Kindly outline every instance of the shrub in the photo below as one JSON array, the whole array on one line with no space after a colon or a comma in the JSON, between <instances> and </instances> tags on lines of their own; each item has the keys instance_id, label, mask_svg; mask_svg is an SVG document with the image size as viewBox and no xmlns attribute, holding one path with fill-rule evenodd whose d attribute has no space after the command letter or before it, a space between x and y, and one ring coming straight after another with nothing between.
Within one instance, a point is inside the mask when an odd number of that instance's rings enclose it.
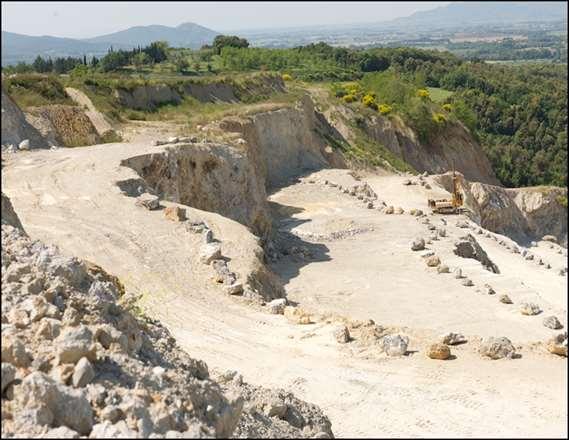
<instances>
[{"instance_id":1,"label":"shrub","mask_svg":"<svg viewBox=\"0 0 569 440\"><path fill-rule=\"evenodd\" d=\"M439 113L435 113L433 116L433 120L438 124L444 124L447 120L447 119L444 114Z\"/></svg>"},{"instance_id":2,"label":"shrub","mask_svg":"<svg viewBox=\"0 0 569 440\"><path fill-rule=\"evenodd\" d=\"M424 89L420 89L418 90L417 91L417 96L420 98L424 100L430 99L430 93L428 90Z\"/></svg>"},{"instance_id":3,"label":"shrub","mask_svg":"<svg viewBox=\"0 0 569 440\"><path fill-rule=\"evenodd\" d=\"M366 107L370 107L371 105L375 103L375 98L371 95L369 93L363 96L362 101Z\"/></svg>"},{"instance_id":4,"label":"shrub","mask_svg":"<svg viewBox=\"0 0 569 440\"><path fill-rule=\"evenodd\" d=\"M347 95L348 94L346 90L342 88L334 88L333 91L335 97L341 98Z\"/></svg>"},{"instance_id":5,"label":"shrub","mask_svg":"<svg viewBox=\"0 0 569 440\"><path fill-rule=\"evenodd\" d=\"M384 104L380 104L378 108L380 114L385 115L386 115L392 112L392 108L390 105Z\"/></svg>"},{"instance_id":6,"label":"shrub","mask_svg":"<svg viewBox=\"0 0 569 440\"><path fill-rule=\"evenodd\" d=\"M122 137L114 130L108 130L102 135L101 139L101 143L113 143L122 142Z\"/></svg>"},{"instance_id":7,"label":"shrub","mask_svg":"<svg viewBox=\"0 0 569 440\"><path fill-rule=\"evenodd\" d=\"M442 109L447 112L451 112L452 111L452 107L451 104L447 104L449 103L442 105Z\"/></svg>"},{"instance_id":8,"label":"shrub","mask_svg":"<svg viewBox=\"0 0 569 440\"><path fill-rule=\"evenodd\" d=\"M289 74L283 74L282 77L283 81L290 81L292 80L292 76Z\"/></svg>"},{"instance_id":9,"label":"shrub","mask_svg":"<svg viewBox=\"0 0 569 440\"><path fill-rule=\"evenodd\" d=\"M375 97L374 96L370 94L365 94L362 99L362 103L367 107L377 109L377 105L375 101Z\"/></svg>"},{"instance_id":10,"label":"shrub","mask_svg":"<svg viewBox=\"0 0 569 440\"><path fill-rule=\"evenodd\" d=\"M356 98L353 94L347 94L343 96L343 98L344 102L349 103L353 102L357 99Z\"/></svg>"}]
</instances>

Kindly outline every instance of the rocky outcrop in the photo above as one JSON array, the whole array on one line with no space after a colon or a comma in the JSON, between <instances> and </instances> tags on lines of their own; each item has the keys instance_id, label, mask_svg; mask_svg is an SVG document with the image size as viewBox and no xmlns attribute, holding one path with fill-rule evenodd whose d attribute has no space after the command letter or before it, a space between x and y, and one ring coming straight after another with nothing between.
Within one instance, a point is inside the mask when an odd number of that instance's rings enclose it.
<instances>
[{"instance_id":1,"label":"rocky outcrop","mask_svg":"<svg viewBox=\"0 0 569 440\"><path fill-rule=\"evenodd\" d=\"M270 96L272 94L285 91L284 82L280 76L268 74L259 74L240 79L224 78L213 80L186 80L173 83L136 85L131 87L116 86L113 93L121 106L137 110L151 111L162 105L169 104L178 104L187 96L202 102L224 102L257 101L261 98Z\"/></svg>"},{"instance_id":2,"label":"rocky outcrop","mask_svg":"<svg viewBox=\"0 0 569 440\"><path fill-rule=\"evenodd\" d=\"M306 95L295 107L289 107L272 111L258 113L243 119L226 119L220 124L221 128L233 132L239 132L246 141L247 154L256 165L259 179L264 181L266 187L271 188L286 184L292 178L308 172L328 167L345 168L346 165L340 153L333 149L328 140L342 136L332 128L321 114L315 111L313 101Z\"/></svg>"},{"instance_id":3,"label":"rocky outcrop","mask_svg":"<svg viewBox=\"0 0 569 440\"><path fill-rule=\"evenodd\" d=\"M101 140L97 132L90 119L80 107L64 105L49 105L38 107L28 107L26 116L27 120L52 144L71 147L91 145L100 143Z\"/></svg>"},{"instance_id":4,"label":"rocky outcrop","mask_svg":"<svg viewBox=\"0 0 569 440\"><path fill-rule=\"evenodd\" d=\"M498 274L500 273L498 266L490 260L487 254L477 241L471 234L467 234L466 236L462 237L454 243L454 248L453 252L460 257L478 260L486 270Z\"/></svg>"},{"instance_id":5,"label":"rocky outcrop","mask_svg":"<svg viewBox=\"0 0 569 440\"><path fill-rule=\"evenodd\" d=\"M457 122L448 122L444 128L435 136L427 142L420 140L416 132L411 128L399 117L395 115L386 116L376 115L363 118L352 110L343 106L339 106L329 115L336 115L329 118L345 138L349 138L351 129L346 121L359 121L358 125L367 135L372 140L382 145L419 172L442 173L454 168L462 173L470 180L493 184L500 184L495 176L490 163L482 148L463 125Z\"/></svg>"},{"instance_id":6,"label":"rocky outcrop","mask_svg":"<svg viewBox=\"0 0 569 440\"><path fill-rule=\"evenodd\" d=\"M181 145L166 148L164 152L154 154L138 156L126 160L121 163L135 170L153 190L163 198L199 209L215 212L230 218L250 227L257 236L266 237L270 231L271 224L263 181L259 181L255 162L250 160L246 153L229 145L209 143Z\"/></svg>"},{"instance_id":7,"label":"rocky outcrop","mask_svg":"<svg viewBox=\"0 0 569 440\"><path fill-rule=\"evenodd\" d=\"M546 235L554 235L560 244L567 246L567 188L548 187L504 188L466 180L460 173L459 177L465 198L465 206L471 211L473 220L485 228L498 233L506 235L521 243L528 243L534 240L539 240ZM439 184L447 191L452 192L452 172L432 177Z\"/></svg>"},{"instance_id":8,"label":"rocky outcrop","mask_svg":"<svg viewBox=\"0 0 569 440\"><path fill-rule=\"evenodd\" d=\"M284 391L261 388L244 383L242 377L234 371L212 375L204 362L192 358L180 349L167 330L157 322L145 317L136 318L121 303L126 304L121 283L98 266L61 255L56 248L30 239L20 230L9 225L2 226L2 437L103 438L217 437L226 438L233 436L284 438L314 437L332 439L331 423L318 407L307 403Z\"/></svg>"},{"instance_id":9,"label":"rocky outcrop","mask_svg":"<svg viewBox=\"0 0 569 440\"><path fill-rule=\"evenodd\" d=\"M39 131L27 121L24 114L11 98L7 94L2 87L1 107L2 115L1 123L2 127L1 132L1 141L2 145L10 145L18 146L23 140L29 139L31 148L40 148L47 147L48 144Z\"/></svg>"},{"instance_id":10,"label":"rocky outcrop","mask_svg":"<svg viewBox=\"0 0 569 440\"><path fill-rule=\"evenodd\" d=\"M131 89L121 88L116 88L113 93L115 97L122 106L137 110L144 110L151 111L160 105L169 104L179 104L182 99L181 95L173 88L164 84L158 84L156 85L149 85L137 86Z\"/></svg>"},{"instance_id":11,"label":"rocky outcrop","mask_svg":"<svg viewBox=\"0 0 569 440\"><path fill-rule=\"evenodd\" d=\"M64 89L67 94L76 104L85 108L85 114L90 120L96 130L98 135L102 136L113 130L111 125L105 116L96 109L91 100L84 92L74 88L68 87Z\"/></svg>"},{"instance_id":12,"label":"rocky outcrop","mask_svg":"<svg viewBox=\"0 0 569 440\"><path fill-rule=\"evenodd\" d=\"M23 230L23 227L18 216L17 215L14 210L11 202L9 198L3 193L1 193L1 223L10 225Z\"/></svg>"}]
</instances>

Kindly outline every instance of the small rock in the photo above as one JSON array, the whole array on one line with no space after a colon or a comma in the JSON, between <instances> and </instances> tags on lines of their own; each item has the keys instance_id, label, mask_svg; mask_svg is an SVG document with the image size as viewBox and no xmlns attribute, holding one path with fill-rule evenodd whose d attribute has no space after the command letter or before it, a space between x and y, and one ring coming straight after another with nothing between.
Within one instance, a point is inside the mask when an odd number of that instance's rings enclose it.
<instances>
[{"instance_id":1,"label":"small rock","mask_svg":"<svg viewBox=\"0 0 569 440\"><path fill-rule=\"evenodd\" d=\"M206 244L213 242L213 234L212 230L208 229L204 231L204 234L203 239Z\"/></svg>"},{"instance_id":2,"label":"small rock","mask_svg":"<svg viewBox=\"0 0 569 440\"><path fill-rule=\"evenodd\" d=\"M402 184L406 186L407 186L411 185L411 181L410 179L407 179L403 180Z\"/></svg>"},{"instance_id":3,"label":"small rock","mask_svg":"<svg viewBox=\"0 0 569 440\"><path fill-rule=\"evenodd\" d=\"M407 351L409 341L408 337L395 334L393 335L388 335L382 338L382 348L385 353L389 356L400 356L404 355Z\"/></svg>"},{"instance_id":4,"label":"small rock","mask_svg":"<svg viewBox=\"0 0 569 440\"><path fill-rule=\"evenodd\" d=\"M367 205L367 209L373 209L374 207L374 206L373 202L368 202Z\"/></svg>"},{"instance_id":5,"label":"small rock","mask_svg":"<svg viewBox=\"0 0 569 440\"><path fill-rule=\"evenodd\" d=\"M200 252L200 261L205 264L209 265L212 261L217 259L221 259L222 255L221 252L221 247L219 243L207 243L202 246Z\"/></svg>"},{"instance_id":6,"label":"small rock","mask_svg":"<svg viewBox=\"0 0 569 440\"><path fill-rule=\"evenodd\" d=\"M298 307L290 306L286 306L283 312L284 316L290 321L299 324L308 324L312 323L311 317L307 312L302 309Z\"/></svg>"},{"instance_id":7,"label":"small rock","mask_svg":"<svg viewBox=\"0 0 569 440\"><path fill-rule=\"evenodd\" d=\"M276 399L265 406L265 412L268 417L276 417L280 419L284 419L288 408L287 404L282 401Z\"/></svg>"},{"instance_id":8,"label":"small rock","mask_svg":"<svg viewBox=\"0 0 569 440\"><path fill-rule=\"evenodd\" d=\"M159 197L152 195L148 193L142 193L136 200L135 205L139 207L143 207L149 210L154 210L158 209L160 205L159 202Z\"/></svg>"},{"instance_id":9,"label":"small rock","mask_svg":"<svg viewBox=\"0 0 569 440\"><path fill-rule=\"evenodd\" d=\"M178 222L183 221L186 219L186 214L185 209L175 206L171 206L164 209L164 213L165 217L169 220Z\"/></svg>"},{"instance_id":10,"label":"small rock","mask_svg":"<svg viewBox=\"0 0 569 440\"><path fill-rule=\"evenodd\" d=\"M417 237L419 238L415 238L411 244L411 250L416 251L424 250L425 248L425 242L423 238Z\"/></svg>"},{"instance_id":11,"label":"small rock","mask_svg":"<svg viewBox=\"0 0 569 440\"><path fill-rule=\"evenodd\" d=\"M513 345L509 339L505 337L491 337L483 340L479 350L481 355L493 359L499 359L506 358L510 359L514 357L515 353L515 349Z\"/></svg>"},{"instance_id":12,"label":"small rock","mask_svg":"<svg viewBox=\"0 0 569 440\"><path fill-rule=\"evenodd\" d=\"M491 295L492 295L496 294L495 290L488 284L485 284L484 286L484 290L486 294Z\"/></svg>"},{"instance_id":13,"label":"small rock","mask_svg":"<svg viewBox=\"0 0 569 440\"><path fill-rule=\"evenodd\" d=\"M548 328L556 330L559 329L563 328L563 326L558 319L554 316L548 316L550 317L546 317L543 321L543 325Z\"/></svg>"},{"instance_id":14,"label":"small rock","mask_svg":"<svg viewBox=\"0 0 569 440\"><path fill-rule=\"evenodd\" d=\"M15 380L16 376L16 368L12 365L6 362L1 362L1 394L3 394L6 388Z\"/></svg>"},{"instance_id":15,"label":"small rock","mask_svg":"<svg viewBox=\"0 0 569 440\"><path fill-rule=\"evenodd\" d=\"M429 358L434 359L441 360L445 360L449 358L451 354L450 348L446 344L436 343L431 345L427 349L426 353Z\"/></svg>"},{"instance_id":16,"label":"small rock","mask_svg":"<svg viewBox=\"0 0 569 440\"><path fill-rule=\"evenodd\" d=\"M273 300L267 304L267 307L269 311L269 313L274 314L283 314L285 308L287 304L287 300L284 298L281 298Z\"/></svg>"},{"instance_id":17,"label":"small rock","mask_svg":"<svg viewBox=\"0 0 569 440\"><path fill-rule=\"evenodd\" d=\"M449 267L446 265L442 265L442 264L437 267L437 271L439 274L444 273L449 273L450 271Z\"/></svg>"},{"instance_id":18,"label":"small rock","mask_svg":"<svg viewBox=\"0 0 569 440\"><path fill-rule=\"evenodd\" d=\"M80 326L67 329L54 340L54 343L58 357L60 363L69 363L73 364L80 360L83 356L89 359L94 361L96 356L95 348L93 342L93 333L89 328L81 324Z\"/></svg>"},{"instance_id":19,"label":"small rock","mask_svg":"<svg viewBox=\"0 0 569 440\"><path fill-rule=\"evenodd\" d=\"M551 235L546 235L542 237L542 240L545 241L553 243L557 243L557 238L555 236Z\"/></svg>"},{"instance_id":20,"label":"small rock","mask_svg":"<svg viewBox=\"0 0 569 440\"><path fill-rule=\"evenodd\" d=\"M506 294L501 294L499 297L499 301L502 303L507 304L511 304L513 303L509 296Z\"/></svg>"},{"instance_id":21,"label":"small rock","mask_svg":"<svg viewBox=\"0 0 569 440\"><path fill-rule=\"evenodd\" d=\"M28 367L32 360L31 354L29 354L21 340L11 335L2 335L1 346L1 361L10 363L17 367Z\"/></svg>"},{"instance_id":22,"label":"small rock","mask_svg":"<svg viewBox=\"0 0 569 440\"><path fill-rule=\"evenodd\" d=\"M25 328L30 325L30 320L26 311L20 308L14 307L7 313L8 322L13 325L17 328L21 329Z\"/></svg>"},{"instance_id":23,"label":"small rock","mask_svg":"<svg viewBox=\"0 0 569 440\"><path fill-rule=\"evenodd\" d=\"M92 381L95 376L95 372L93 367L90 361L86 357L82 357L77 363L74 368L72 379L73 387L80 388L85 386Z\"/></svg>"},{"instance_id":24,"label":"small rock","mask_svg":"<svg viewBox=\"0 0 569 440\"><path fill-rule=\"evenodd\" d=\"M450 332L441 336L441 340L442 344L451 345L456 345L461 344L467 342L466 338L462 335L463 334Z\"/></svg>"},{"instance_id":25,"label":"small rock","mask_svg":"<svg viewBox=\"0 0 569 440\"><path fill-rule=\"evenodd\" d=\"M388 206L384 211L385 214L393 214L394 212L394 207L392 206Z\"/></svg>"},{"instance_id":26,"label":"small rock","mask_svg":"<svg viewBox=\"0 0 569 440\"><path fill-rule=\"evenodd\" d=\"M21 141L18 146L18 149L23 150L29 150L30 148L30 142L28 139L24 139L26 140Z\"/></svg>"},{"instance_id":27,"label":"small rock","mask_svg":"<svg viewBox=\"0 0 569 440\"><path fill-rule=\"evenodd\" d=\"M231 295L241 295L243 292L243 287L242 283L236 282L236 283L229 285L224 288L226 294Z\"/></svg>"},{"instance_id":28,"label":"small rock","mask_svg":"<svg viewBox=\"0 0 569 440\"><path fill-rule=\"evenodd\" d=\"M456 279L460 279L464 277L463 276L461 268L455 268L454 273L454 275Z\"/></svg>"},{"instance_id":29,"label":"small rock","mask_svg":"<svg viewBox=\"0 0 569 440\"><path fill-rule=\"evenodd\" d=\"M533 303L522 303L520 307L520 311L522 315L529 315L527 316L536 315L542 312L540 308L537 304Z\"/></svg>"},{"instance_id":30,"label":"small rock","mask_svg":"<svg viewBox=\"0 0 569 440\"><path fill-rule=\"evenodd\" d=\"M395 214L400 215L404 213L405 212L402 207L397 207L394 211Z\"/></svg>"},{"instance_id":31,"label":"small rock","mask_svg":"<svg viewBox=\"0 0 569 440\"><path fill-rule=\"evenodd\" d=\"M177 143L179 142L179 138L177 137L170 137L167 139L167 143Z\"/></svg>"},{"instance_id":32,"label":"small rock","mask_svg":"<svg viewBox=\"0 0 569 440\"><path fill-rule=\"evenodd\" d=\"M341 325L336 328L333 333L334 337L338 343L345 344L343 343L348 343L350 340L350 335L348 327L344 325Z\"/></svg>"},{"instance_id":33,"label":"small rock","mask_svg":"<svg viewBox=\"0 0 569 440\"><path fill-rule=\"evenodd\" d=\"M434 255L429 257L428 257L426 261L426 265L429 267L435 267L440 265L441 264L440 259L438 256Z\"/></svg>"},{"instance_id":34,"label":"small rock","mask_svg":"<svg viewBox=\"0 0 569 440\"><path fill-rule=\"evenodd\" d=\"M567 332L563 332L565 333L560 333L548 341L546 347L549 352L560 356L567 357Z\"/></svg>"},{"instance_id":35,"label":"small rock","mask_svg":"<svg viewBox=\"0 0 569 440\"><path fill-rule=\"evenodd\" d=\"M468 278L465 278L461 283L463 286L470 287L474 285L472 281Z\"/></svg>"}]
</instances>

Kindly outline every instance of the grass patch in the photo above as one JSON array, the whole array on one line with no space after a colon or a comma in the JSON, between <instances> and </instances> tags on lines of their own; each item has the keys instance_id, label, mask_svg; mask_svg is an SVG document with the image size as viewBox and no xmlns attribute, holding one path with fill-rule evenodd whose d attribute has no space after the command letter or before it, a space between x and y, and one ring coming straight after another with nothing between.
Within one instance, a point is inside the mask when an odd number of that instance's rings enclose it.
<instances>
[{"instance_id":1,"label":"grass patch","mask_svg":"<svg viewBox=\"0 0 569 440\"><path fill-rule=\"evenodd\" d=\"M446 101L449 97L453 95L453 92L451 91L440 88L431 87L427 87L427 89L430 95L431 100L434 102L438 103L442 103Z\"/></svg>"},{"instance_id":2,"label":"grass patch","mask_svg":"<svg viewBox=\"0 0 569 440\"><path fill-rule=\"evenodd\" d=\"M20 108L24 110L30 107L34 107L52 104L57 104L72 105L74 104L65 92L63 84L57 76L53 75L26 74L18 75L11 78L6 78L2 80L3 84L7 93L16 103Z\"/></svg>"}]
</instances>

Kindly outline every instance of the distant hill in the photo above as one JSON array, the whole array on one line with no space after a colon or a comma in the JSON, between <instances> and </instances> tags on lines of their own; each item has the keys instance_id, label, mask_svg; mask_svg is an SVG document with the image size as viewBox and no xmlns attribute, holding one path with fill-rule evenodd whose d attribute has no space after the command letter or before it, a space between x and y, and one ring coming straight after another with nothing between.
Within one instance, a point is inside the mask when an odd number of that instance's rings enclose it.
<instances>
[{"instance_id":1,"label":"distant hill","mask_svg":"<svg viewBox=\"0 0 569 440\"><path fill-rule=\"evenodd\" d=\"M412 25L446 27L456 27L464 25L468 26L485 24L508 23L567 20L567 2L457 2L430 10L417 12L408 17L401 17L388 23L395 26Z\"/></svg>"},{"instance_id":2,"label":"distant hill","mask_svg":"<svg viewBox=\"0 0 569 440\"><path fill-rule=\"evenodd\" d=\"M185 23L175 27L157 25L132 27L123 31L87 39L77 39L46 36L29 36L10 32L2 31L1 57L2 65L14 64L20 61L32 62L38 54L45 57L76 56L100 56L106 54L111 45L115 49L129 49L139 45L144 46L158 40L168 41L172 47L181 47L198 48L205 44L210 44L218 33L212 30L193 23Z\"/></svg>"},{"instance_id":3,"label":"distant hill","mask_svg":"<svg viewBox=\"0 0 569 440\"><path fill-rule=\"evenodd\" d=\"M29 62L34 60L37 55L41 55L45 57L72 56L78 57L84 55L91 56L105 54L109 48L109 44L103 43L91 43L75 39L46 36L29 36L10 32L2 31L1 42L1 59L2 65L14 64L20 61L24 61Z\"/></svg>"},{"instance_id":4,"label":"distant hill","mask_svg":"<svg viewBox=\"0 0 569 440\"><path fill-rule=\"evenodd\" d=\"M159 25L141 26L133 27L122 31L83 40L92 43L110 43L114 45L125 45L134 47L140 45L147 45L155 41L167 41L172 47L181 47L198 48L205 44L210 44L219 33L207 28L194 23L184 23L176 27L171 27Z\"/></svg>"}]
</instances>

